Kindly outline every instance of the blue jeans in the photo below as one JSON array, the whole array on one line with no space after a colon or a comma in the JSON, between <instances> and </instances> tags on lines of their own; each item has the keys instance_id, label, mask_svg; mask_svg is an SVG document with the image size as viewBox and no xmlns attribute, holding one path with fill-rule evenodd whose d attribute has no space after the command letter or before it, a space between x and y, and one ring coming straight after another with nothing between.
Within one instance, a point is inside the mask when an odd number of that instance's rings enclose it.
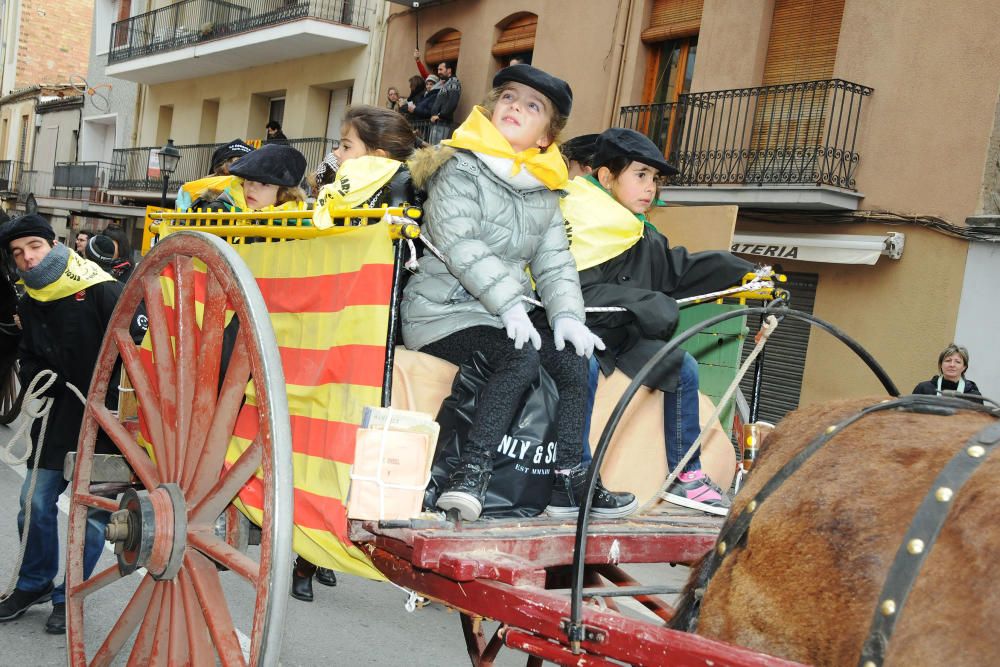
<instances>
[{"instance_id":1,"label":"blue jeans","mask_svg":"<svg viewBox=\"0 0 1000 667\"><path fill-rule=\"evenodd\" d=\"M59 549L58 498L68 485L60 470L40 469L29 469L21 490L18 518L19 535L23 534L25 504L32 476L38 477L31 501L31 515L23 562L19 572L17 588L27 591L38 592L48 587L58 574L60 557L63 552ZM110 515L107 511L91 509L88 514L84 556L84 580L90 576L100 556L105 543L104 530ZM53 590L52 603L65 603L65 581Z\"/></svg>"},{"instance_id":2,"label":"blue jeans","mask_svg":"<svg viewBox=\"0 0 1000 667\"><path fill-rule=\"evenodd\" d=\"M582 463L588 467L592 459L592 453L589 439L593 409L599 378L599 366L596 354L589 359L588 374L588 386L587 401L585 411L585 418L582 439L583 444Z\"/></svg>"},{"instance_id":3,"label":"blue jeans","mask_svg":"<svg viewBox=\"0 0 1000 667\"><path fill-rule=\"evenodd\" d=\"M700 433L699 408L699 399L698 390L699 386L697 361L686 351L680 370L678 385L674 392L664 392L664 423L667 458L670 472L676 467ZM682 472L690 472L700 469L700 457L696 451Z\"/></svg>"}]
</instances>

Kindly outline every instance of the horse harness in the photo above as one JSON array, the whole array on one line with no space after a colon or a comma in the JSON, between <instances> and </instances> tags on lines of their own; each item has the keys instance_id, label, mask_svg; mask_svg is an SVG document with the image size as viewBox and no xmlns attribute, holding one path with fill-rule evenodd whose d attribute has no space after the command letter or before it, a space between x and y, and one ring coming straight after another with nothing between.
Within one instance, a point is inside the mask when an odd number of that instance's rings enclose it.
<instances>
[{"instance_id":1,"label":"horse harness","mask_svg":"<svg viewBox=\"0 0 1000 667\"><path fill-rule=\"evenodd\" d=\"M874 611L868 635L862 646L859 667L880 667L887 651L890 638L903 607L924 562L940 532L951 506L951 501L991 453L1000 448L1000 419L988 425L970 438L954 455L937 476L920 505L898 548ZM873 405L828 428L785 464L744 507L741 513L724 527L713 550L706 555L693 591L682 600L671 626L691 632L696 629L703 595L710 581L727 556L745 545L748 530L755 511L769 497L816 452L844 429L870 414L892 409L950 416L960 410L972 410L997 415L996 410L954 397L911 395Z\"/></svg>"}]
</instances>

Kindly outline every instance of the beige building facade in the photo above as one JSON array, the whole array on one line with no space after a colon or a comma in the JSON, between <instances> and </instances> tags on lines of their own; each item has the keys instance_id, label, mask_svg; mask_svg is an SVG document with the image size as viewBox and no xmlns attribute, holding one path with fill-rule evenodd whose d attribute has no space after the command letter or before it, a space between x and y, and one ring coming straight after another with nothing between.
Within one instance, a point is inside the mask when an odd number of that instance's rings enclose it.
<instances>
[{"instance_id":1,"label":"beige building facade","mask_svg":"<svg viewBox=\"0 0 1000 667\"><path fill-rule=\"evenodd\" d=\"M464 95L455 117L460 120L486 94L492 76L515 52L572 84L575 105L565 137L621 125L645 131L682 170L661 195L673 205L739 204L737 233L750 260L779 263L801 286L793 304L835 324L868 348L904 393L936 372L937 353L961 334L973 357L969 375L988 393L1000 396L1000 355L984 333L998 317L987 292L1000 278L997 228L1000 89L999 3L983 0L948 4L922 0L902 4L881 0L632 0L614 4L597 0L520 2L455 0L414 9L397 8L389 21L380 87L401 87L416 71L412 53L415 42L429 61L456 58ZM774 384L803 404L883 391L873 375L849 350L824 333L788 323L791 338L766 362ZM805 260L798 247L820 242L837 246L867 244L876 248L870 264L827 256Z\"/></svg>"}]
</instances>

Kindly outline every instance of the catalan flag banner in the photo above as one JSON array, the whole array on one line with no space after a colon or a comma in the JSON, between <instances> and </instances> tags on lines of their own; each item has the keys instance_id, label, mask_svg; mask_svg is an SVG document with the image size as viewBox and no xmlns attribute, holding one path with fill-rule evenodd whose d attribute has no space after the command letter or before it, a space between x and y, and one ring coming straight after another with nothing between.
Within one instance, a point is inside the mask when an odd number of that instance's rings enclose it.
<instances>
[{"instance_id":1,"label":"catalan flag banner","mask_svg":"<svg viewBox=\"0 0 1000 667\"><path fill-rule=\"evenodd\" d=\"M294 551L316 565L374 579L383 579L363 551L349 541L346 504L355 439L365 406L380 406L393 271L393 251L388 225L381 223L310 240L280 243L258 243L234 246L254 275L265 300L276 335L284 372L290 413L294 478ZM249 385L226 456L226 467L233 464L259 433L253 383ZM265 498L261 470L243 489L235 503L252 520L260 525ZM172 289L163 289L168 307L172 307ZM151 360L151 345L144 343L143 357ZM204 290L195 290L195 300L203 302ZM197 307L199 326L202 311ZM162 280L170 281L169 271Z\"/></svg>"}]
</instances>

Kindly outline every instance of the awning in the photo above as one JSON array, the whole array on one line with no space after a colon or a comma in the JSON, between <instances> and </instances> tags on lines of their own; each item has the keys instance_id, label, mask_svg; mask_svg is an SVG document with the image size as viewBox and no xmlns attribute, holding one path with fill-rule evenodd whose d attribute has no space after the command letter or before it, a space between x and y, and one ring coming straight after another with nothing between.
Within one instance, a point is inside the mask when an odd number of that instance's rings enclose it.
<instances>
[{"instance_id":1,"label":"awning","mask_svg":"<svg viewBox=\"0 0 1000 667\"><path fill-rule=\"evenodd\" d=\"M733 237L731 252L776 260L793 260L830 263L874 265L881 255L898 260L902 254L905 238L903 233L895 232L874 236L839 234L806 234L746 233L736 232Z\"/></svg>"}]
</instances>

